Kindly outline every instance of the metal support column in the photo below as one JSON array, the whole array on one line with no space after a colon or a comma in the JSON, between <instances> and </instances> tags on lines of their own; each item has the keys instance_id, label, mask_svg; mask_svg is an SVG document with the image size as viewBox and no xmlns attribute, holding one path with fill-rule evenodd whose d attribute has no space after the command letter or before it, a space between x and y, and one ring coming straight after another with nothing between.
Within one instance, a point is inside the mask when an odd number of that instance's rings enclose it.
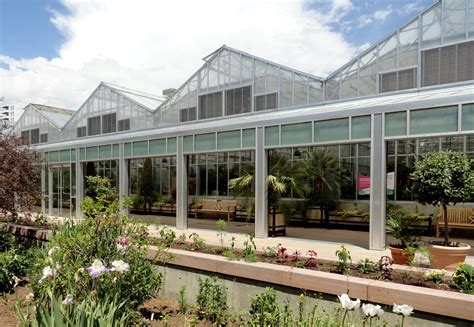
<instances>
[{"instance_id":1,"label":"metal support column","mask_svg":"<svg viewBox=\"0 0 474 327\"><path fill-rule=\"evenodd\" d=\"M119 198L121 203L123 203L124 198L128 195L128 191L129 187L128 182L129 182L128 169L128 164L126 158L125 160L124 147L124 143L120 143L119 146ZM124 215L128 215L129 213L129 209L124 207L122 207L122 214Z\"/></svg>"},{"instance_id":2,"label":"metal support column","mask_svg":"<svg viewBox=\"0 0 474 327\"><path fill-rule=\"evenodd\" d=\"M385 225L386 205L386 169L385 146L384 137L383 118L382 114L372 114L371 135L371 168L370 199L370 221L369 244L369 248L372 250L384 250L386 245L386 229Z\"/></svg>"},{"instance_id":3,"label":"metal support column","mask_svg":"<svg viewBox=\"0 0 474 327\"><path fill-rule=\"evenodd\" d=\"M47 189L48 195L48 202L49 200L48 206L48 210L47 214L50 216L52 216L53 210L53 179L52 170L51 166L48 165L46 169L48 169L48 191Z\"/></svg>"},{"instance_id":4,"label":"metal support column","mask_svg":"<svg viewBox=\"0 0 474 327\"><path fill-rule=\"evenodd\" d=\"M268 238L268 215L267 192L267 159L264 144L264 127L258 127L256 130L255 164L255 236L258 238Z\"/></svg>"},{"instance_id":5,"label":"metal support column","mask_svg":"<svg viewBox=\"0 0 474 327\"><path fill-rule=\"evenodd\" d=\"M82 212L80 207L84 197L84 180L82 163L80 161L80 152L79 148L76 149L72 151L76 151L75 158L75 174L76 182L75 180L76 190L76 213L75 215L78 220L82 217Z\"/></svg>"},{"instance_id":6,"label":"metal support column","mask_svg":"<svg viewBox=\"0 0 474 327\"><path fill-rule=\"evenodd\" d=\"M177 136L176 163L176 228L180 230L185 230L188 228L187 223L188 223L187 188L187 165L186 158L184 154L183 140L183 136Z\"/></svg>"},{"instance_id":7,"label":"metal support column","mask_svg":"<svg viewBox=\"0 0 474 327\"><path fill-rule=\"evenodd\" d=\"M48 190L46 190L46 172L47 166L44 162L41 166L41 210L44 214L46 209L45 196L47 194Z\"/></svg>"}]
</instances>

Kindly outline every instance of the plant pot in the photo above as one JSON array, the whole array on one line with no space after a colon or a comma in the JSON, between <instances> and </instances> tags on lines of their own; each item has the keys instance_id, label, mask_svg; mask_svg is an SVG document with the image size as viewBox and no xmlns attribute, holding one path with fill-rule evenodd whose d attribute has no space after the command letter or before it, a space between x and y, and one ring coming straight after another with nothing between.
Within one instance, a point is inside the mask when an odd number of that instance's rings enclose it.
<instances>
[{"instance_id":1,"label":"plant pot","mask_svg":"<svg viewBox=\"0 0 474 327\"><path fill-rule=\"evenodd\" d=\"M286 229L285 218L284 214L280 212L274 211L275 212L270 212L268 215L268 222L269 236L274 237L278 235L280 235L285 236L286 232Z\"/></svg>"},{"instance_id":2,"label":"plant pot","mask_svg":"<svg viewBox=\"0 0 474 327\"><path fill-rule=\"evenodd\" d=\"M454 271L458 267L460 263L465 261L466 256L469 254L471 247L470 245L463 243L458 243L458 246L454 246L450 247L442 245L435 243L429 243L429 250L431 254L431 267L437 269L444 269Z\"/></svg>"},{"instance_id":3,"label":"plant pot","mask_svg":"<svg viewBox=\"0 0 474 327\"><path fill-rule=\"evenodd\" d=\"M407 256L406 249L404 248L400 248L389 246L389 247L393 261L394 264L404 265L408 265L410 260L408 259L411 259Z\"/></svg>"}]
</instances>

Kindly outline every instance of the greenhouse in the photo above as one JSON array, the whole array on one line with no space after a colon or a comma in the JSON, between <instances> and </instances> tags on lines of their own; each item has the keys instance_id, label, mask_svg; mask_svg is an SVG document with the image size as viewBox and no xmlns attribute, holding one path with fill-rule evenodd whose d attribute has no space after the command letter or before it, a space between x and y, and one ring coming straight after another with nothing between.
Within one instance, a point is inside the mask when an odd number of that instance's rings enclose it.
<instances>
[{"instance_id":1,"label":"greenhouse","mask_svg":"<svg viewBox=\"0 0 474 327\"><path fill-rule=\"evenodd\" d=\"M438 150L462 151L474 159L474 0L445 0L436 2L398 30L365 51L325 79L280 65L224 45L204 58L204 64L176 90L169 90L161 97L102 82L75 112L30 104L13 130L28 143L33 144L44 154L42 178L42 210L50 215L79 216L78 205L87 193L86 175L109 176L121 197L130 196L133 203L131 213L152 220L157 216L163 222L184 230L199 221L205 229L221 218L240 225L260 238L285 232L285 226L292 225L308 230L329 224L332 219L340 221L351 212L360 218L360 223L346 218L345 224L350 230L355 223L369 226L368 244L371 249L383 249L386 245L385 215L388 207L396 206L426 214L434 214L433 208L417 208L408 190L410 175L415 163L425 154ZM334 187L300 192L297 182L277 194L269 191L268 177L284 173L295 180L302 167L315 170L310 164L313 156L322 156L335 164L322 172Z\"/></svg>"}]
</instances>

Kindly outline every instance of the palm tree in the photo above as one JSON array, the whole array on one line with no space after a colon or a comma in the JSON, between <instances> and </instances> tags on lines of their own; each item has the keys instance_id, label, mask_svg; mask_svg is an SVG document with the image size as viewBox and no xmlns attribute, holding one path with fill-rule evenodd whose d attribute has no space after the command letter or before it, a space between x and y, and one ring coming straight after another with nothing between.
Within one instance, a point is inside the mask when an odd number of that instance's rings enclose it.
<instances>
[{"instance_id":1,"label":"palm tree","mask_svg":"<svg viewBox=\"0 0 474 327\"><path fill-rule=\"evenodd\" d=\"M338 158L331 154L329 150L325 149L314 149L314 148L305 152L305 158L301 163L301 169L306 173L306 183L303 187L306 191L306 196L310 203L310 205L319 205L321 209L321 218L326 210L334 203L334 199L339 197L341 186L347 179L343 176L342 171L339 167Z\"/></svg>"}]
</instances>

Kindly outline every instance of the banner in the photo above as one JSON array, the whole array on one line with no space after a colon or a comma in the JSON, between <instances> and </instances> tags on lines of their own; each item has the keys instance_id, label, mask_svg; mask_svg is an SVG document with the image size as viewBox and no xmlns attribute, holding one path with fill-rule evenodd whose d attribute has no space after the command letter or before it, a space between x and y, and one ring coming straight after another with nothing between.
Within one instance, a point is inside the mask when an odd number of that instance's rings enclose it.
<instances>
[{"instance_id":1,"label":"banner","mask_svg":"<svg viewBox=\"0 0 474 327\"><path fill-rule=\"evenodd\" d=\"M370 194L370 176L360 175L358 175L357 178L357 184L358 194L361 195L366 195Z\"/></svg>"},{"instance_id":2,"label":"banner","mask_svg":"<svg viewBox=\"0 0 474 327\"><path fill-rule=\"evenodd\" d=\"M387 173L386 181L387 195L392 195L394 194L395 184L395 172L391 172Z\"/></svg>"}]
</instances>

